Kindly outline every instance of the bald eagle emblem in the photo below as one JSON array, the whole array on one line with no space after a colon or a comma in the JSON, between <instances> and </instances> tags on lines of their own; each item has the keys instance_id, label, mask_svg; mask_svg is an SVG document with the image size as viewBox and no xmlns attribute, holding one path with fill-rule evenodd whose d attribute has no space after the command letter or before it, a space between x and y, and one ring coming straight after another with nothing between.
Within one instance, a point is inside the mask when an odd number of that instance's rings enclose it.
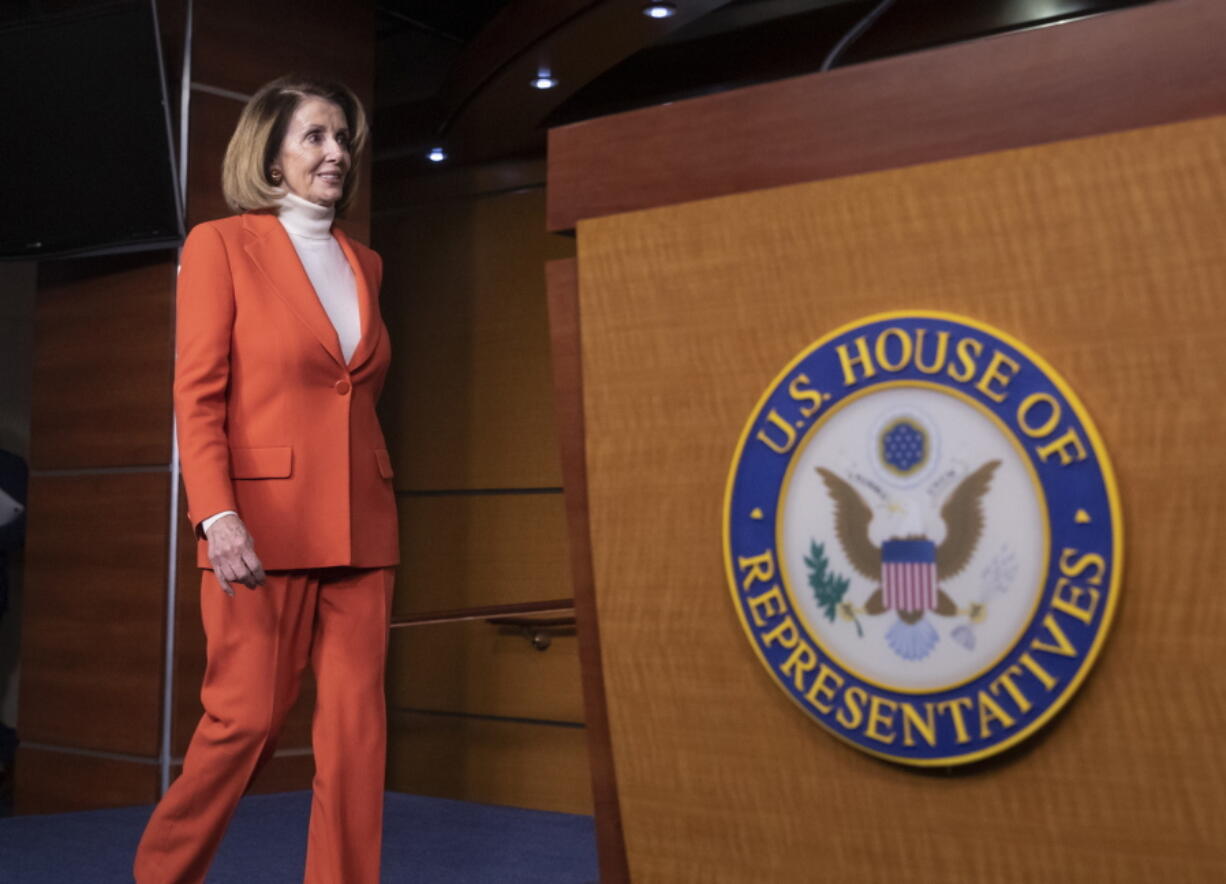
<instances>
[{"instance_id":1,"label":"bald eagle emblem","mask_svg":"<svg viewBox=\"0 0 1226 884\"><path fill-rule=\"evenodd\" d=\"M986 607L978 602L961 609L942 585L967 569L984 530L983 499L1001 462L993 459L966 475L944 499L938 516L946 531L939 543L922 532L931 521L922 511L925 502L917 498L885 501L877 513L850 483L825 467L816 467L834 504L835 533L849 563L859 574L876 584L861 609L845 601L837 607L841 616L852 621L860 614L874 617L893 612L897 619L887 632L886 639L893 652L906 660L917 661L927 656L939 640L938 631L926 620L929 613L946 618L964 614L976 623L985 616ZM886 536L879 547L870 537L870 527L877 518L886 520Z\"/></svg>"},{"instance_id":2,"label":"bald eagle emblem","mask_svg":"<svg viewBox=\"0 0 1226 884\"><path fill-rule=\"evenodd\" d=\"M792 358L761 395L742 428L727 478L723 513L724 564L730 596L753 653L787 697L831 734L875 756L920 766L972 763L1017 744L1043 726L1073 695L1101 649L1118 601L1121 579L1121 501L1101 437L1066 381L1024 344L976 320L935 311L906 311L870 315L831 331Z\"/></svg>"}]
</instances>

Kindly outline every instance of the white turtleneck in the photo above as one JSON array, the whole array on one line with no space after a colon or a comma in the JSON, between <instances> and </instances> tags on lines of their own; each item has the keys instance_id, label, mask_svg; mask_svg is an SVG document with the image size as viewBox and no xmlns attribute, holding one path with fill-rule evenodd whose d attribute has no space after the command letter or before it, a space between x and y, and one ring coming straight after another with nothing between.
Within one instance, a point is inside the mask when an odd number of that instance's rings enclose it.
<instances>
[{"instance_id":1,"label":"white turtleneck","mask_svg":"<svg viewBox=\"0 0 1226 884\"><path fill-rule=\"evenodd\" d=\"M319 205L287 192L278 203L278 218L287 233L321 304L336 331L344 360L350 360L360 338L360 318L355 277L346 256L331 231L335 213L333 208ZM201 521L201 529L206 533L214 522L234 511L223 511Z\"/></svg>"},{"instance_id":2,"label":"white turtleneck","mask_svg":"<svg viewBox=\"0 0 1226 884\"><path fill-rule=\"evenodd\" d=\"M310 202L292 193L287 193L279 202L278 218L286 230L321 303L337 333L344 359L350 359L360 339L360 322L355 278L351 266L331 230L335 209Z\"/></svg>"}]
</instances>

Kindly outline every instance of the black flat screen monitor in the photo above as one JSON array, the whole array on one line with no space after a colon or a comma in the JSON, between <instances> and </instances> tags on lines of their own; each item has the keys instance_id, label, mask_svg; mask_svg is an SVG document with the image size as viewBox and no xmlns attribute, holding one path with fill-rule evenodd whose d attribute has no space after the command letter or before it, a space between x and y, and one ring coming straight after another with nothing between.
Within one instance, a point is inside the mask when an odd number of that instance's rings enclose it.
<instances>
[{"instance_id":1,"label":"black flat screen monitor","mask_svg":"<svg viewBox=\"0 0 1226 884\"><path fill-rule=\"evenodd\" d=\"M0 114L0 260L31 260L174 247L182 240L183 228L174 169L167 99L155 14L150 0L79 6L77 12L47 16L32 15L0 19Z\"/></svg>"}]
</instances>

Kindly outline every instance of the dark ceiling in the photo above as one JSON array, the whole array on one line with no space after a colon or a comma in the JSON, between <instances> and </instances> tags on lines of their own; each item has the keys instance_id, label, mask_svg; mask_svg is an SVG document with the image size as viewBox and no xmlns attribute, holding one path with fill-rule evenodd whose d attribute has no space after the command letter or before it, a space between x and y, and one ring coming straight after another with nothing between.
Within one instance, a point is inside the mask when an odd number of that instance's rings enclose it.
<instances>
[{"instance_id":1,"label":"dark ceiling","mask_svg":"<svg viewBox=\"0 0 1226 884\"><path fill-rule=\"evenodd\" d=\"M643 0L378 0L377 9L376 159L405 171L430 167L423 154L433 145L447 148L450 165L543 155L546 128L591 117L815 71L842 36L877 6L880 0L736 0L721 2L676 2L678 16L658 23L642 16ZM839 59L841 66L1022 28L1051 25L1152 0L896 0ZM537 68L550 70L560 85L541 94L528 85Z\"/></svg>"},{"instance_id":2,"label":"dark ceiling","mask_svg":"<svg viewBox=\"0 0 1226 884\"><path fill-rule=\"evenodd\" d=\"M430 97L436 94L454 61L490 20L514 0L381 0L376 5L376 109Z\"/></svg>"}]
</instances>

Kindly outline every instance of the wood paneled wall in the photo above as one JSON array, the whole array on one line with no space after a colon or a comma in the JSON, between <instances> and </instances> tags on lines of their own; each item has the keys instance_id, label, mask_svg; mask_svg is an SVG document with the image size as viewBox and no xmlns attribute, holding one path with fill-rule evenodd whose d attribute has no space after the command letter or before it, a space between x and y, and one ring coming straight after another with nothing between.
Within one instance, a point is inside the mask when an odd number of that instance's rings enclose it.
<instances>
[{"instance_id":1,"label":"wood paneled wall","mask_svg":"<svg viewBox=\"0 0 1226 884\"><path fill-rule=\"evenodd\" d=\"M203 660L194 549L180 498L172 519L172 492L179 481L172 464L173 321L176 255L161 253L46 263L39 268L31 441L31 478L22 661L16 811L45 812L155 801L164 773L174 776L200 711L198 696ZM230 214L221 197L219 163L245 98L275 76L296 71L337 78L351 86L370 108L373 97L374 41L373 4L311 1L252 3L235 0L193 0L192 7L186 206L188 225ZM288 722L278 754L257 783L257 790L304 788L311 778L308 689ZM188 15L184 0L158 2L176 125L183 110L178 100ZM370 202L368 185L343 225L357 238L367 241ZM174 598L174 661L166 661L168 601ZM162 742L167 678L172 679L169 746ZM170 580L171 533L177 534L177 560Z\"/></svg>"},{"instance_id":2,"label":"wood paneled wall","mask_svg":"<svg viewBox=\"0 0 1226 884\"><path fill-rule=\"evenodd\" d=\"M574 244L544 232L542 187L509 193L444 200L379 213L376 245L385 258L384 309L392 335L397 368L389 379L384 402L385 428L393 438L398 486L413 491L470 489L555 488L561 483L552 412L547 311L544 295L544 260L569 255Z\"/></svg>"},{"instance_id":3,"label":"wood paneled wall","mask_svg":"<svg viewBox=\"0 0 1226 884\"><path fill-rule=\"evenodd\" d=\"M168 555L171 435L170 386L173 362L174 253L160 253L40 264L35 317L35 353L32 392L31 457L18 718L19 747L15 767L15 809L18 813L58 811L156 800L158 793Z\"/></svg>"},{"instance_id":4,"label":"wood paneled wall","mask_svg":"<svg viewBox=\"0 0 1226 884\"><path fill-rule=\"evenodd\" d=\"M476 494L415 494L410 487L400 497L401 554L405 565L394 605L396 615L422 614L434 611L503 605L569 597L565 546L558 543L565 530L563 500L554 488L547 486L538 493L507 494L494 489Z\"/></svg>"},{"instance_id":5,"label":"wood paneled wall","mask_svg":"<svg viewBox=\"0 0 1226 884\"><path fill-rule=\"evenodd\" d=\"M388 674L390 713L389 788L424 794L569 812L591 812L577 643L573 626L547 628L549 649L537 650L517 626L488 622L505 606L570 597L564 507L553 419L544 261L572 253L573 243L545 233L543 188L485 192L478 182L498 178L486 172L449 176L446 190L387 181L388 194L374 220L375 246L385 259L383 309L393 344L393 366L381 408L395 463L401 522L402 558L393 614L429 620L393 631ZM429 619L433 611L475 619Z\"/></svg>"}]
</instances>

